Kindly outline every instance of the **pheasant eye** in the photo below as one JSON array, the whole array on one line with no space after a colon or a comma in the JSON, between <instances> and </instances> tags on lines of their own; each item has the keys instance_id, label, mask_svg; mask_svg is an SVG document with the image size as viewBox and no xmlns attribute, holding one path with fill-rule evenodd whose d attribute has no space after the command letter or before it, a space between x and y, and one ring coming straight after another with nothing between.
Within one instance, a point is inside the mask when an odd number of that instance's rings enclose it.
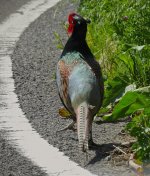
<instances>
[{"instance_id":1,"label":"pheasant eye","mask_svg":"<svg viewBox=\"0 0 150 176\"><path fill-rule=\"evenodd\" d=\"M68 21L71 25L71 22L73 25L74 21L74 18L76 14L75 13L71 13L68 17Z\"/></svg>"}]
</instances>

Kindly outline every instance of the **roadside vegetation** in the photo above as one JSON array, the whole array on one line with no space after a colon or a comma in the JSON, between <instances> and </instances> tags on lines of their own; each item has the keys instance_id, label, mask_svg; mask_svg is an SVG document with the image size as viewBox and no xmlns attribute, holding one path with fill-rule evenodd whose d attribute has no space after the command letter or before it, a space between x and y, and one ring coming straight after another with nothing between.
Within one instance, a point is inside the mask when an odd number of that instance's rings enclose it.
<instances>
[{"instance_id":1,"label":"roadside vegetation","mask_svg":"<svg viewBox=\"0 0 150 176\"><path fill-rule=\"evenodd\" d=\"M115 0L81 0L79 10L80 14L87 18L91 19L92 23L88 27L87 41L95 56L100 63L102 68L105 84L105 99L100 113L104 113L103 119L111 121L117 120L121 118L131 117L131 121L127 124L126 129L130 135L136 138L136 142L133 144L132 149L137 160L142 162L146 162L150 161L150 1L144 0L121 0L123 1Z\"/></svg>"}]
</instances>

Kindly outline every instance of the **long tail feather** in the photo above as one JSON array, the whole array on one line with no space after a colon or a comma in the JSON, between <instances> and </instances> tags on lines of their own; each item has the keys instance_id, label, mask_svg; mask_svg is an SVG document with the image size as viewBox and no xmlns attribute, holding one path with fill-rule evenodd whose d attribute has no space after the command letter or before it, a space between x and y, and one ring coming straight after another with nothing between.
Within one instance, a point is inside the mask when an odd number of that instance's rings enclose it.
<instances>
[{"instance_id":1,"label":"long tail feather","mask_svg":"<svg viewBox=\"0 0 150 176\"><path fill-rule=\"evenodd\" d=\"M88 107L88 106L84 101L77 109L77 128L78 134L79 146L79 150L82 151L86 151L88 148L89 129L88 110L89 112Z\"/></svg>"}]
</instances>

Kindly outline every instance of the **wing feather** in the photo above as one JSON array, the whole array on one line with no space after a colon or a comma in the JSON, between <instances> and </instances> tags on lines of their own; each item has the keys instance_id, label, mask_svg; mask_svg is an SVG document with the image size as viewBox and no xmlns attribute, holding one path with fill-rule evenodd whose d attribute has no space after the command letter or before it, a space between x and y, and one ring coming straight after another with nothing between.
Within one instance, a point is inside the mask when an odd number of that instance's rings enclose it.
<instances>
[{"instance_id":1,"label":"wing feather","mask_svg":"<svg viewBox=\"0 0 150 176\"><path fill-rule=\"evenodd\" d=\"M69 89L68 91L69 83L69 78L71 70L71 66L67 65L64 60L60 60L57 65L57 83L59 91L59 95L62 102L65 107L70 113L74 114L74 111L72 107L69 95Z\"/></svg>"}]
</instances>

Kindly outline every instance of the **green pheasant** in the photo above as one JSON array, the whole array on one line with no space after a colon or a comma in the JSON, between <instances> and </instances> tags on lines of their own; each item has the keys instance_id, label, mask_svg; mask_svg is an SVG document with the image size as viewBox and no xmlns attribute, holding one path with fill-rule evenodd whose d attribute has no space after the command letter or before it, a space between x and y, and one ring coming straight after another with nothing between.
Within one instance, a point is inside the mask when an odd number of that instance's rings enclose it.
<instances>
[{"instance_id":1,"label":"green pheasant","mask_svg":"<svg viewBox=\"0 0 150 176\"><path fill-rule=\"evenodd\" d=\"M68 32L70 36L65 46L57 65L57 77L56 77L59 94L61 100L66 109L72 114L73 122L69 127L73 125L77 121L77 131L79 143L79 150L85 151L89 149L89 144L93 144L92 135L92 122L94 117L99 110L102 104L104 91L104 87L103 82L102 75L99 63L95 59L88 46L86 40L87 24L91 22L85 19L79 15L75 13L71 13L68 18L69 25Z\"/></svg>"}]
</instances>

